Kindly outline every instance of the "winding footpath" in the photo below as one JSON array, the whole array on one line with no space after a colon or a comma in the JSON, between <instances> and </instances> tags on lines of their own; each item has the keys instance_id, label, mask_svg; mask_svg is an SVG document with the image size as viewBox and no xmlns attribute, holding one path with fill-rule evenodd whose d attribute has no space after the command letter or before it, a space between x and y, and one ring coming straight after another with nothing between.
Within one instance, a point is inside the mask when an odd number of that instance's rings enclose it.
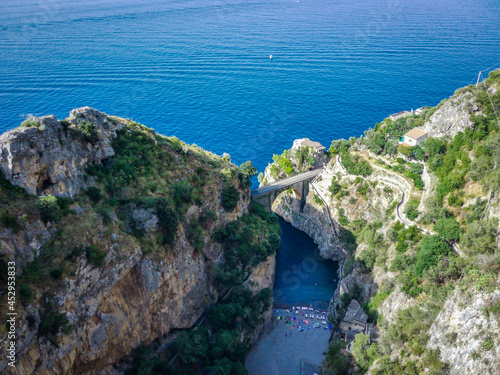
<instances>
[{"instance_id":1,"label":"winding footpath","mask_svg":"<svg viewBox=\"0 0 500 375\"><path fill-rule=\"evenodd\" d=\"M435 235L436 233L430 230L420 227L416 222L409 220L403 212L404 208L409 200L411 192L411 185L402 177L382 167L370 163L370 167L390 176L385 178L379 175L375 176L371 175L365 178L366 180L375 181L382 183L398 190L401 194L401 199L396 207L396 218L407 227L416 225L423 234ZM425 189L423 193L419 204L419 208L423 207L423 202L430 190L431 179L424 164L424 170L422 177L424 183ZM315 184L320 176L317 176L311 183L314 190L324 203L326 205L329 218L335 232L335 225L331 215L329 207L324 196L320 193L321 188ZM344 177L354 179L359 176L349 174L341 162L339 155L336 155L336 164ZM452 243L451 245L454 252L463 258L464 256L457 243ZM327 173L325 169L321 176L329 177L333 177L334 173ZM392 181L388 179L390 177Z\"/></svg>"}]
</instances>

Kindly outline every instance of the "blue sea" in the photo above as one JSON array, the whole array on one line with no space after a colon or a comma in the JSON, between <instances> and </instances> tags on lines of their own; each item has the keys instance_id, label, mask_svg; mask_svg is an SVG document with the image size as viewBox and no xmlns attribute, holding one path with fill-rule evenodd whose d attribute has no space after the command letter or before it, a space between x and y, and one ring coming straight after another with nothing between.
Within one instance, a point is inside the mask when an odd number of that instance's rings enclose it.
<instances>
[{"instance_id":1,"label":"blue sea","mask_svg":"<svg viewBox=\"0 0 500 375\"><path fill-rule=\"evenodd\" d=\"M500 2L493 0L358 0L149 0L79 0L1 0L0 5L0 130L5 131L18 125L26 114L66 116L72 108L88 105L110 114L131 118L166 135L173 135L219 154L229 152L236 164L251 159L261 172L274 155L291 146L295 138L308 137L327 146L335 138L358 136L391 113L436 104L459 87L475 82L478 71L500 66Z\"/></svg>"}]
</instances>

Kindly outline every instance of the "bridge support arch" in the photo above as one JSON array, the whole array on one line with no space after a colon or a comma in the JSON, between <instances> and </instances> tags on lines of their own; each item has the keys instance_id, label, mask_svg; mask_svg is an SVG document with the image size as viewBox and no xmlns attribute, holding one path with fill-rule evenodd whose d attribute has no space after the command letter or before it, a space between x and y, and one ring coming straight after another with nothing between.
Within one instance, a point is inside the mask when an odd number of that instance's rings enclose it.
<instances>
[{"instance_id":1,"label":"bridge support arch","mask_svg":"<svg viewBox=\"0 0 500 375\"><path fill-rule=\"evenodd\" d=\"M252 190L252 199L257 202L263 205L268 211L272 212L272 204L279 194L290 189L294 198L300 200L300 211L302 212L305 205L307 196L309 193L309 182L317 176L321 171L315 171L316 173L309 172L304 174L306 177L301 178L300 175L286 180L280 181L274 184L262 187L258 189Z\"/></svg>"}]
</instances>

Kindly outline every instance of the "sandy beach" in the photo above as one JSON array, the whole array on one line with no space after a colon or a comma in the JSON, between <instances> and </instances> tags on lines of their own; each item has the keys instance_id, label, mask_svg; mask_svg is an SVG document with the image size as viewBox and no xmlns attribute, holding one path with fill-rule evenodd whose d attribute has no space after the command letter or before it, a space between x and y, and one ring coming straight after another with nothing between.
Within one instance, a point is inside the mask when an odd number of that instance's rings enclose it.
<instances>
[{"instance_id":1,"label":"sandy beach","mask_svg":"<svg viewBox=\"0 0 500 375\"><path fill-rule=\"evenodd\" d=\"M257 344L251 351L248 356L245 364L251 375L311 375L317 372L325 357L323 353L327 351L330 332L326 318L326 313L316 310L298 310L274 309L272 321L267 325L263 334ZM314 327L319 324L319 328Z\"/></svg>"}]
</instances>

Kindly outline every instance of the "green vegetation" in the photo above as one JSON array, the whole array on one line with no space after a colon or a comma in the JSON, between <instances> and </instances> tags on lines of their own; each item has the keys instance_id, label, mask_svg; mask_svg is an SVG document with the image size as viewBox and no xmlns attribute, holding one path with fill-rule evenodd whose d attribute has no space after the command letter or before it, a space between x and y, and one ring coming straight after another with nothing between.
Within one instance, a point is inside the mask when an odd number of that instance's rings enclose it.
<instances>
[{"instance_id":1,"label":"green vegetation","mask_svg":"<svg viewBox=\"0 0 500 375\"><path fill-rule=\"evenodd\" d=\"M34 118L35 117L29 117L20 124L21 127L35 127L39 129L40 130L44 130L45 128L45 126L37 122Z\"/></svg>"},{"instance_id":2,"label":"green vegetation","mask_svg":"<svg viewBox=\"0 0 500 375\"><path fill-rule=\"evenodd\" d=\"M367 161L356 155L352 155L346 152L341 154L341 160L343 165L349 174L364 176L368 176L372 173L372 169L370 165Z\"/></svg>"},{"instance_id":3,"label":"green vegetation","mask_svg":"<svg viewBox=\"0 0 500 375\"><path fill-rule=\"evenodd\" d=\"M458 241L460 237L461 230L460 226L455 219L451 218L441 218L436 221L434 226L434 230L447 240L454 241Z\"/></svg>"},{"instance_id":4,"label":"green vegetation","mask_svg":"<svg viewBox=\"0 0 500 375\"><path fill-rule=\"evenodd\" d=\"M8 214L9 213L2 213L0 217L0 223L3 227L12 229L12 230L15 234L19 233L22 228L23 230L23 226L19 223L17 216Z\"/></svg>"},{"instance_id":5,"label":"green vegetation","mask_svg":"<svg viewBox=\"0 0 500 375\"><path fill-rule=\"evenodd\" d=\"M358 257L357 261L363 268L367 272L372 270L375 264L376 264L384 268L387 257L387 250L388 246L383 235L377 231L382 227L382 222L367 223L365 220L359 219L353 221L351 224L356 241L368 244L368 248L362 251Z\"/></svg>"},{"instance_id":6,"label":"green vegetation","mask_svg":"<svg viewBox=\"0 0 500 375\"><path fill-rule=\"evenodd\" d=\"M214 266L212 273L218 284L226 286L239 284L243 281L247 267L252 263L256 264L267 259L268 256L276 251L280 244L280 236L281 234L276 215L268 212L259 204L251 202L249 213L235 221L228 223L225 227L220 229L214 233L214 239L224 245L225 253L225 262L222 267Z\"/></svg>"},{"instance_id":7,"label":"green vegetation","mask_svg":"<svg viewBox=\"0 0 500 375\"><path fill-rule=\"evenodd\" d=\"M221 203L223 208L228 211L234 211L236 208L238 204L240 198L240 194L238 189L237 189L233 186L227 186L229 187L225 187L222 193L222 198Z\"/></svg>"},{"instance_id":8,"label":"green vegetation","mask_svg":"<svg viewBox=\"0 0 500 375\"><path fill-rule=\"evenodd\" d=\"M469 298L476 293L491 293L498 288L498 271L500 264L500 250L498 246L498 220L491 218L490 204L497 200L500 189L500 125L496 118L493 107L500 113L500 91L491 96L492 105L485 89L470 87L466 90L473 94L484 116L471 116L475 127L460 132L452 139L428 138L422 146L398 148L407 161L397 157L397 138L413 127L421 125L437 108L429 109L419 116L408 116L396 121L386 120L365 133L365 137L349 142L343 140L332 142L331 154L347 154L361 144L368 147L372 153L390 155L398 164L391 165L379 159L378 164L412 179L417 190L423 188L421 176L425 165L414 160L425 162L428 171L439 179L433 196L426 199L423 213L418 212L419 200L412 198L405 208L406 217L436 231L436 235L423 234L417 225L408 228L397 222L383 236L378 223L366 223L362 220L353 220L340 238L351 246L349 250L352 254L358 242L365 246L348 261L361 272L370 272L376 264L382 267L388 262L387 247L396 252L389 266L389 270L397 273L395 284L409 297L418 298L418 304L398 312L395 323L389 325L383 316L378 315L378 323L385 333L374 350L367 337L358 335L352 346L351 357L335 346L328 352L326 365L329 372L328 361L343 363L354 361L354 373L363 373L376 361L370 372L374 374L446 374L448 368L440 359L439 350L427 350L428 332L450 292L460 290ZM393 289L392 283L383 285L376 294L366 301L360 300L370 319L376 316L378 307ZM481 347L470 356L475 360L481 359L484 353L494 349L495 340L491 337L484 338ZM492 299L482 313L496 319L500 314L500 302ZM330 190L333 196L339 196L343 188L341 181L333 178ZM494 71L485 84L500 87L500 71ZM353 297L353 293L341 295L338 309L345 308ZM361 179L356 179L357 190L362 194L365 188ZM451 246L462 255L455 254Z\"/></svg>"},{"instance_id":9,"label":"green vegetation","mask_svg":"<svg viewBox=\"0 0 500 375\"><path fill-rule=\"evenodd\" d=\"M407 204L404 212L405 214L409 220L415 220L419 215L420 214L417 208L419 204L419 201L417 200L411 199Z\"/></svg>"},{"instance_id":10,"label":"green vegetation","mask_svg":"<svg viewBox=\"0 0 500 375\"><path fill-rule=\"evenodd\" d=\"M198 251L203 251L204 243L218 231L219 219L214 211L224 205L227 210L235 209L243 199L255 170L250 162L243 163L239 168L220 158L195 146L186 145L177 139L157 135L150 129L128 121L111 142L116 156L87 168L86 187L72 199L55 197L51 195L31 196L24 189L14 186L0 171L0 225L23 235L24 230L41 219L49 225L50 239L36 238L45 243L39 250L36 258L20 269L17 286L20 313L34 304L42 303L44 314L53 289L58 291L65 279L76 277L80 261L87 262L90 267L101 268L106 262L109 248L115 248L116 259L123 259L141 249L144 257L159 258L175 249L178 233L184 233L187 241ZM264 259L279 246L279 227L269 215L254 207L248 215L237 223L239 227L224 244L229 260L222 269L227 270L231 264L239 282L244 279L252 266ZM91 122L80 116L77 121L63 121L63 131L71 136L93 142L97 140L97 131ZM62 332L62 318L55 312L46 314L47 320L42 329L42 335L52 336L51 342L56 343L55 337ZM0 300L0 312L6 312L6 294ZM214 195L220 188L223 202L214 201ZM3 258L0 264L0 277L5 263ZM6 333L3 325L0 334Z\"/></svg>"},{"instance_id":11,"label":"green vegetation","mask_svg":"<svg viewBox=\"0 0 500 375\"><path fill-rule=\"evenodd\" d=\"M251 183L250 179L254 176L257 175L257 169L252 165L251 161L246 161L245 163L241 164L239 168L240 170L238 174L238 178L240 179L240 185L243 189L244 188L250 187Z\"/></svg>"},{"instance_id":12,"label":"green vegetation","mask_svg":"<svg viewBox=\"0 0 500 375\"><path fill-rule=\"evenodd\" d=\"M95 144L99 140L97 132L95 125L91 122L87 120L83 119L78 119L76 120L77 124L76 127L83 135L85 140L90 143Z\"/></svg>"},{"instance_id":13,"label":"green vegetation","mask_svg":"<svg viewBox=\"0 0 500 375\"><path fill-rule=\"evenodd\" d=\"M285 149L281 155L273 155L273 162L270 167L270 176L276 180L283 179L308 170L315 164L316 160L315 150L311 147L307 146L302 146L292 149L286 150ZM263 177L258 181L262 183Z\"/></svg>"},{"instance_id":14,"label":"green vegetation","mask_svg":"<svg viewBox=\"0 0 500 375\"><path fill-rule=\"evenodd\" d=\"M191 219L190 223L186 230L186 234L189 241L196 251L200 251L204 248L205 244L204 235L205 237L205 232L197 220Z\"/></svg>"},{"instance_id":15,"label":"green vegetation","mask_svg":"<svg viewBox=\"0 0 500 375\"><path fill-rule=\"evenodd\" d=\"M45 311L41 313L41 320L40 324L38 328L38 336L45 336L55 347L59 347L57 337L58 333L68 334L72 330L72 326L70 325L66 315L58 311L53 309L52 305L49 303Z\"/></svg>"},{"instance_id":16,"label":"green vegetation","mask_svg":"<svg viewBox=\"0 0 500 375\"><path fill-rule=\"evenodd\" d=\"M329 190L333 196L337 195L341 190L342 189L342 185L341 185L336 181L336 177L334 176L332 179L331 186L330 184Z\"/></svg>"},{"instance_id":17,"label":"green vegetation","mask_svg":"<svg viewBox=\"0 0 500 375\"><path fill-rule=\"evenodd\" d=\"M380 351L377 344L370 344L370 340L369 336L362 333L355 335L355 341L352 343L351 352L358 365L360 366L362 370L367 370L376 358L377 359L380 355Z\"/></svg>"},{"instance_id":18,"label":"green vegetation","mask_svg":"<svg viewBox=\"0 0 500 375\"><path fill-rule=\"evenodd\" d=\"M85 193L89 197L90 201L94 203L98 203L102 198L103 197L101 191L101 189L97 187L92 186L88 188Z\"/></svg>"},{"instance_id":19,"label":"green vegetation","mask_svg":"<svg viewBox=\"0 0 500 375\"><path fill-rule=\"evenodd\" d=\"M92 245L90 245L84 249L87 259L89 263L96 267L99 267L103 265L105 257L106 257L106 252L103 251L96 246Z\"/></svg>"},{"instance_id":20,"label":"green vegetation","mask_svg":"<svg viewBox=\"0 0 500 375\"><path fill-rule=\"evenodd\" d=\"M293 175L294 169L292 161L290 159L291 155L289 150L284 150L283 155L273 155L273 163L271 167L271 176L276 179L281 171L287 178Z\"/></svg>"},{"instance_id":21,"label":"green vegetation","mask_svg":"<svg viewBox=\"0 0 500 375\"><path fill-rule=\"evenodd\" d=\"M345 342L340 340L335 340L330 342L325 362L325 369L323 373L325 375L342 375L346 373L348 369L348 366L346 358L341 352L346 346Z\"/></svg>"},{"instance_id":22,"label":"green vegetation","mask_svg":"<svg viewBox=\"0 0 500 375\"><path fill-rule=\"evenodd\" d=\"M51 195L46 196L40 196L38 200L38 205L41 217L44 222L48 222L54 219L55 213L60 209L57 202L57 198Z\"/></svg>"},{"instance_id":23,"label":"green vegetation","mask_svg":"<svg viewBox=\"0 0 500 375\"><path fill-rule=\"evenodd\" d=\"M324 206L324 203L322 199L316 194L315 193L314 198L315 203L321 206Z\"/></svg>"},{"instance_id":24,"label":"green vegetation","mask_svg":"<svg viewBox=\"0 0 500 375\"><path fill-rule=\"evenodd\" d=\"M491 219L487 220L481 220L475 221L469 225L467 227L465 231L461 236L461 242L463 246L469 254L479 254L481 253L492 254L499 250L497 250L496 239L498 235L498 221L495 219Z\"/></svg>"},{"instance_id":25,"label":"green vegetation","mask_svg":"<svg viewBox=\"0 0 500 375\"><path fill-rule=\"evenodd\" d=\"M424 124L425 120L429 118L435 110L434 108L425 108L423 112L419 115L413 114L396 120L386 119L382 122L376 124L374 129L371 129L365 132L365 136L362 141L372 152L378 155L383 154L393 156L397 154L399 139L401 137L412 128L420 126ZM415 148L405 147L409 152L414 154L419 153L417 146Z\"/></svg>"}]
</instances>

